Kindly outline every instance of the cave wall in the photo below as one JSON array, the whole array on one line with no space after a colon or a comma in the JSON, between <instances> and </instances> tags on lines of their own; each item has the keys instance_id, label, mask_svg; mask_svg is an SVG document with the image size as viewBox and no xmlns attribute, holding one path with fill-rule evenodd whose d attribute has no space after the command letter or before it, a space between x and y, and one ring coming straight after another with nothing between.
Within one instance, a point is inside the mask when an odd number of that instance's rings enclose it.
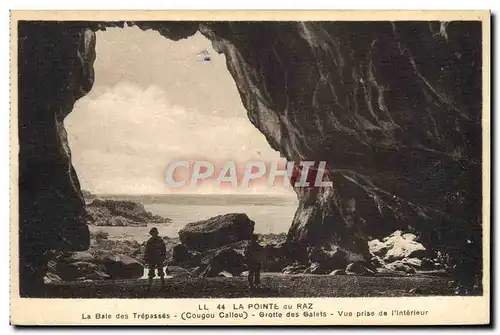
<instances>
[{"instance_id":1,"label":"cave wall","mask_svg":"<svg viewBox=\"0 0 500 335\"><path fill-rule=\"evenodd\" d=\"M72 109L75 101L87 93L93 85L93 62L95 58L95 35L93 31L79 27L67 27L63 29L57 24L36 24L20 22L18 26L19 40L18 48L19 140L19 225L20 283L21 295L31 290L36 290L45 271L49 250L86 250L90 243L89 232L83 217L85 213L84 204L77 176L71 162L71 154L67 139L63 121Z\"/></svg>"},{"instance_id":2,"label":"cave wall","mask_svg":"<svg viewBox=\"0 0 500 335\"><path fill-rule=\"evenodd\" d=\"M333 243L365 257L367 253L366 239L383 236L397 229L417 231L424 242L439 248L463 248L463 244L472 241L476 248L481 246L481 68L481 24L477 22L296 22L226 23L200 23L200 31L213 41L214 48L226 55L228 68L234 78L250 120L266 137L271 146L282 153L289 160L326 160L333 189L296 189L300 203L288 235L289 240L304 245ZM480 252L477 248L473 257L479 257Z\"/></svg>"},{"instance_id":3,"label":"cave wall","mask_svg":"<svg viewBox=\"0 0 500 335\"><path fill-rule=\"evenodd\" d=\"M398 228L416 230L425 241L438 248L453 248L464 251L464 243L475 245L474 252L466 251L480 265L481 246L481 22L129 22L143 29L154 29L167 38L175 40L188 37L199 31L212 41L215 50L225 54L228 68L235 81L250 120L265 136L270 145L290 161L308 160L327 161L329 179L334 183L334 188L296 188L300 204L288 234L288 240L298 245L331 244L341 247L362 258L368 256L367 239L382 236ZM84 205L62 122L76 100L90 90L92 85L95 38L93 31L111 26L123 26L125 22L20 23L19 27L19 50L20 228L22 264L29 264L41 250L58 249L82 250L88 247L88 230L81 216Z\"/></svg>"}]
</instances>

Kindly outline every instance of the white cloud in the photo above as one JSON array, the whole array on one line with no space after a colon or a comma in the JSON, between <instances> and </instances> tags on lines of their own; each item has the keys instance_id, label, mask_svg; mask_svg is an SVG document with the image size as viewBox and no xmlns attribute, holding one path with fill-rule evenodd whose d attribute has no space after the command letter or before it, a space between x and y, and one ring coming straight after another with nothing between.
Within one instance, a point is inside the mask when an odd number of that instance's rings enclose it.
<instances>
[{"instance_id":1,"label":"white cloud","mask_svg":"<svg viewBox=\"0 0 500 335\"><path fill-rule=\"evenodd\" d=\"M193 37L176 42L167 39L152 31L142 31L137 28L126 28L97 33L96 80L91 92L76 103L73 111L65 120L74 165L83 188L98 193L169 193L163 175L168 163L173 160L186 159L205 159L220 165L229 160L235 160L238 164L258 159L270 162L280 159L279 153L270 148L263 135L249 122L233 79L228 72L223 55L216 54L208 40L198 33ZM219 189L207 183L198 188L181 190L188 193L225 193L229 192L294 194L291 190L280 187L270 188L262 184L250 189ZM198 52L205 49L209 50L211 62L200 62Z\"/></svg>"},{"instance_id":2,"label":"white cloud","mask_svg":"<svg viewBox=\"0 0 500 335\"><path fill-rule=\"evenodd\" d=\"M280 160L278 153L270 148L261 133L250 124L246 117L222 117L212 114L191 110L170 103L165 92L161 88L151 85L144 89L132 83L123 82L111 87L94 89L102 94L81 99L66 120L69 141L73 156L73 162L83 186L97 193L164 193L169 191L165 186L163 173L168 163L173 160L186 159L207 159L214 162L223 162L230 159L242 163L257 157L266 161ZM249 190L230 190L230 192L249 193L288 193L284 190L262 186ZM189 193L228 193L227 189L219 191L208 184L202 187L182 191Z\"/></svg>"}]
</instances>

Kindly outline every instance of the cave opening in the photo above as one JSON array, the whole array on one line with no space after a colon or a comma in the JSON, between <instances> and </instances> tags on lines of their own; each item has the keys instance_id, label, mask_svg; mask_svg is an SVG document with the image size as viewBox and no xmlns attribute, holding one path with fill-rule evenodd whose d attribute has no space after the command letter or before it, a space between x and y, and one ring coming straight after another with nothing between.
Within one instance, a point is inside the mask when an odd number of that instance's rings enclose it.
<instances>
[{"instance_id":1,"label":"cave opening","mask_svg":"<svg viewBox=\"0 0 500 335\"><path fill-rule=\"evenodd\" d=\"M297 206L297 197L292 188L279 184L255 183L248 188L233 187L226 182L218 186L215 180L202 181L195 187L172 188L167 185L164 173L169 162L181 160L203 160L213 162L216 167L230 160L241 166L245 161L284 162L279 153L271 148L262 133L250 123L233 78L227 68L225 55L217 53L208 39L198 32L187 38L176 41L161 36L156 30L142 30L135 26L96 31L96 59L94 63L95 79L91 91L75 103L73 110L64 120L73 162L87 205L96 198L133 201L144 205L146 211L171 219L171 224L158 226L162 235L177 238L177 232L187 223L233 212L246 213L255 223L255 233L285 234L292 223ZM112 238L131 237L140 241L148 238L148 227L120 227L90 226L91 235L104 231Z\"/></svg>"},{"instance_id":2,"label":"cave opening","mask_svg":"<svg viewBox=\"0 0 500 335\"><path fill-rule=\"evenodd\" d=\"M436 104L430 93L468 82L464 89L480 93L481 63L478 52L470 52L468 57L454 57L453 48L459 43L445 44L429 29L427 23L376 23L353 27L354 34L343 34L338 24L268 23L249 24L243 23L190 24L188 32L171 23L137 22L141 29L152 29L162 34L155 46L202 31L228 59L227 67L238 86L251 122L262 131L270 145L292 159L325 159L337 168L335 193L299 189L300 204L288 235L287 248L295 243L321 249L325 240L333 241L332 249L345 248L332 266L346 269L353 253L362 253L368 261L368 247L362 233L374 230L378 237L383 236L379 228L389 229L408 226L408 221L424 233L432 229L450 235L433 248L456 253L457 277L467 274L480 275L482 250L481 239L481 155L474 134L481 134L481 95L472 94L470 99L443 106L442 101ZM118 138L126 158L132 152L146 156L141 167L152 165L148 150L163 145L173 148L172 141L143 141L139 149L129 144L139 124L152 123L157 129L146 134L169 133L158 120L162 117L188 114L182 108L145 115L149 122L140 122L145 114L119 98L133 96L139 105L161 95L157 89L142 88L146 95L137 97L130 85L124 87L118 99L106 99L109 108L95 117L77 111L83 103L95 108L97 104L91 100L79 99L89 92L88 99L96 95L103 72L118 67L117 61L99 69L99 59L103 54L98 34L96 73L94 82L94 31L122 24L114 22L64 24L52 22L19 24L19 116L20 279L23 290L33 290L33 283L38 285L47 269L47 250L82 251L89 249L89 233L82 216L85 212L79 188L92 191L83 174L93 170L97 176L111 175L120 188L126 189L125 183L144 176L142 172L120 179L118 171L131 171L131 162L109 155L118 151L108 144L110 138ZM383 143L376 137L366 137L366 124L358 121L359 112L372 113L379 104L370 92L384 86L384 104L403 131L396 133L382 131L389 141ZM412 63L411 54L400 55L397 62L386 61L391 55L400 54L402 45L415 52L424 44L440 52L436 59L416 59L426 70L426 81ZM466 41L469 50L480 50L480 24L475 28L460 24L449 31L451 41ZM79 155L78 140L86 138L92 140L105 139L95 147L104 151L90 169L83 168L78 162L89 159L93 155ZM424 133L428 126L425 115L398 111L414 111L414 101L428 108L442 134L448 133L454 136L422 138L413 131ZM139 60L168 80L175 79L174 72L165 70L166 56L147 47L148 57ZM211 51L195 49L194 64L213 65ZM211 143L209 154L221 151L209 141L211 128L206 126L200 129L202 136L196 147ZM96 127L85 129L80 137L70 123L79 117L83 120L75 125L98 123ZM132 43L124 43L120 56L136 55L138 47ZM469 160L454 161L450 148L468 153ZM221 88L220 81L213 82L204 97L212 98L214 88ZM224 145L232 144L242 136L231 137L224 133ZM465 138L455 124L464 124L470 131ZM130 72L125 64L117 74L119 79ZM117 117L108 119L110 109L118 106ZM409 31L422 33L417 40L404 34ZM360 97L360 85L374 86ZM127 188L136 191L146 184L142 182ZM116 126L127 117L129 121L124 129ZM336 102L341 111L331 112L331 103ZM66 117L71 157L63 121ZM97 96L113 97L111 89ZM442 63L450 64L444 73L439 70ZM368 40L364 44L357 36L372 36ZM101 163L107 158L117 169ZM337 50L339 58L332 57L331 50ZM290 223L281 216L280 220L286 227ZM162 157L162 166L167 165L168 157ZM113 135L115 128L127 131ZM391 150L402 145L409 150ZM354 128L338 127L347 122ZM242 108L241 116L250 125ZM160 58L162 66L152 66ZM472 69L471 74L457 69ZM422 142L430 149L422 151ZM263 226L257 219L256 229ZM79 173L76 179L73 163ZM167 98L165 106L173 105ZM188 142L180 141L183 149ZM415 99L406 99L410 93ZM328 145L334 140L337 146Z\"/></svg>"}]
</instances>

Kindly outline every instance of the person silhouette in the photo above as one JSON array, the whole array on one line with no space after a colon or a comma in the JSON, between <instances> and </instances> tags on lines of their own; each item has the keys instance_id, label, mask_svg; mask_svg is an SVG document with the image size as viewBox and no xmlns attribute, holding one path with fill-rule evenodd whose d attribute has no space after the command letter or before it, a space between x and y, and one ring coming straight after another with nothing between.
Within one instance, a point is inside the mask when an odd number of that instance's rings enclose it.
<instances>
[{"instance_id":1,"label":"person silhouette","mask_svg":"<svg viewBox=\"0 0 500 335\"><path fill-rule=\"evenodd\" d=\"M254 286L260 286L260 276L262 257L263 248L258 242L258 235L253 234L250 241L244 251L245 262L248 268L248 281L251 290Z\"/></svg>"},{"instance_id":2,"label":"person silhouette","mask_svg":"<svg viewBox=\"0 0 500 335\"><path fill-rule=\"evenodd\" d=\"M163 240L159 235L158 229L156 227L152 227L149 233L151 236L146 243L145 252L145 263L149 270L148 275L148 291L152 285L153 279L156 275L156 271L161 280L162 289L165 284L165 274L163 270L163 266L166 258L166 246Z\"/></svg>"}]
</instances>

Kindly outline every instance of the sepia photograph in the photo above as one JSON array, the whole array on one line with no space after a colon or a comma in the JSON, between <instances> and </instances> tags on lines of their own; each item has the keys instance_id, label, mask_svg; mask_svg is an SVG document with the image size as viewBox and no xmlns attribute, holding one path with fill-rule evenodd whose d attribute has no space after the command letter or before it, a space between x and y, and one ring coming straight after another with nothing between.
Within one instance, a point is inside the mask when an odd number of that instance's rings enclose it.
<instances>
[{"instance_id":1,"label":"sepia photograph","mask_svg":"<svg viewBox=\"0 0 500 335\"><path fill-rule=\"evenodd\" d=\"M313 308L313 298L366 298L374 302L381 298L451 298L489 299L489 154L489 73L489 12L482 12L428 16L406 14L403 19L381 13L350 20L348 15L330 19L285 16L229 15L175 19L174 15L137 16L116 12L108 20L105 12L79 16L13 13L12 24L12 132L13 184L11 278L16 299L50 304L93 299L119 301L153 301L171 304L192 299L212 299L214 308L201 303L183 313L137 315L133 313L78 312L78 320L124 319L217 320L228 317L261 320L286 312L288 304L272 305L281 298L299 298L285 316L290 319L309 316L328 324L328 318L353 313L359 318L384 314L377 310L339 312ZM430 300L421 305L390 308L392 317L429 316Z\"/></svg>"}]
</instances>

